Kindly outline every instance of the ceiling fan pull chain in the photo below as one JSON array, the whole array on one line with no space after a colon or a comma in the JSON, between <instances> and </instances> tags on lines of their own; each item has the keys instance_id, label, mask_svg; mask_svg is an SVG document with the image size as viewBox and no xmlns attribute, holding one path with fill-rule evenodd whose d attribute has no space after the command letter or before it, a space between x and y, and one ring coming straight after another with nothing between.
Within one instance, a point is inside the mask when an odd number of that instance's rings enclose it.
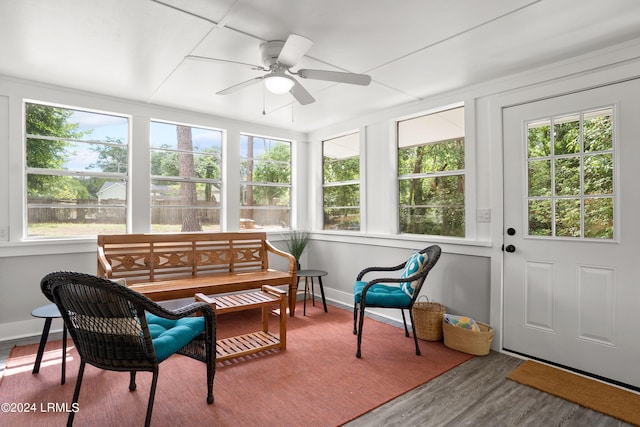
<instances>
[{"instance_id":1,"label":"ceiling fan pull chain","mask_svg":"<svg viewBox=\"0 0 640 427\"><path fill-rule=\"evenodd\" d=\"M263 108L262 112L263 116L266 115L265 107L266 101L266 92L265 85L262 86L263 90Z\"/></svg>"}]
</instances>

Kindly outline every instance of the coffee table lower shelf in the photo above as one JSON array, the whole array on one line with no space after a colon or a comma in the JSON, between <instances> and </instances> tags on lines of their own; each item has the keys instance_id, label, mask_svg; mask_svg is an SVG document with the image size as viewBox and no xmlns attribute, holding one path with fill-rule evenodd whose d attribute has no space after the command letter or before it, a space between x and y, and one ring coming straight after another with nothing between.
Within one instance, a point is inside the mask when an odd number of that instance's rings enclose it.
<instances>
[{"instance_id":1,"label":"coffee table lower shelf","mask_svg":"<svg viewBox=\"0 0 640 427\"><path fill-rule=\"evenodd\" d=\"M270 332L259 331L247 334L219 340L216 343L216 361L219 362L255 353L272 349L279 349L281 345L279 337Z\"/></svg>"},{"instance_id":2,"label":"coffee table lower shelf","mask_svg":"<svg viewBox=\"0 0 640 427\"><path fill-rule=\"evenodd\" d=\"M199 293L195 295L196 301L202 301L211 305L214 309L217 316L230 312L259 308L262 308L262 330L242 335L216 340L216 362L221 362L226 360L273 349L286 350L286 292L264 284L259 291L240 293L218 296L209 296ZM279 306L279 336L269 331L269 320L270 308L274 305Z\"/></svg>"}]
</instances>

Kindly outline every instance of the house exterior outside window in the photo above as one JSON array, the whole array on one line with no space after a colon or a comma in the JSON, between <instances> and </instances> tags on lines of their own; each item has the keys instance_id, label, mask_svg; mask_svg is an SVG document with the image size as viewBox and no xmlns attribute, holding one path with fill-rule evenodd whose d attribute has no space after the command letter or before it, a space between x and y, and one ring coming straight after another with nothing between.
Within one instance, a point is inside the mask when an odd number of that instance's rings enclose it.
<instances>
[{"instance_id":1,"label":"house exterior outside window","mask_svg":"<svg viewBox=\"0 0 640 427\"><path fill-rule=\"evenodd\" d=\"M128 169L129 157L129 118L116 114L83 110L34 102L26 102L24 106L26 169L26 221L25 234L27 239L89 236L106 233L126 233Z\"/></svg>"}]
</instances>

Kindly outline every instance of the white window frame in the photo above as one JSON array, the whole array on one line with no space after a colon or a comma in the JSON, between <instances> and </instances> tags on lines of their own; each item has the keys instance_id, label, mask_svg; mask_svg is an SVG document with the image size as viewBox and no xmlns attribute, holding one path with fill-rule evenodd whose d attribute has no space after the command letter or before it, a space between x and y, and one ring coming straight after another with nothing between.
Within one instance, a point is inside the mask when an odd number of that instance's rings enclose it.
<instances>
[{"instance_id":1,"label":"white window frame","mask_svg":"<svg viewBox=\"0 0 640 427\"><path fill-rule=\"evenodd\" d=\"M242 229L252 227L251 223L241 216L242 209L265 210L282 210L283 206L279 207L263 206L245 206L243 198L243 189L247 186L255 186L268 187L287 188L289 192L288 219L283 226L293 229L296 223L295 212L294 206L295 206L294 188L293 184L294 180L294 141L286 138L266 136L249 132L239 132L239 145L242 146L243 137L250 137L273 141L279 143L285 143L289 144L289 159L288 163L289 169L289 180L288 184L258 181L247 181L243 179L241 166L242 162L251 160L266 161L255 157L249 158L244 156L240 150L238 173L239 177L238 214L239 226ZM273 163L285 163L279 161L267 160ZM270 228L265 228L265 230L270 230Z\"/></svg>"},{"instance_id":2,"label":"white window frame","mask_svg":"<svg viewBox=\"0 0 640 427\"><path fill-rule=\"evenodd\" d=\"M60 207L54 204L30 205L28 201L28 192L27 179L28 175L72 176L79 177L90 177L120 180L125 182L125 203L109 205L111 207L125 209L125 233L129 232L131 226L130 221L130 205L131 193L130 189L131 155L132 140L131 136L132 122L132 117L126 114L75 106L53 103L30 99L23 99L21 120L23 125L23 145L24 179L23 202L24 212L23 216L22 239L26 241L70 239L86 237L92 237L93 235L65 235L34 237L28 236L29 220L29 207ZM27 104L31 104L51 108L69 110L100 115L118 117L127 120L127 169L127 173L103 172L97 172L81 170L56 169L27 167L27 140L32 139L56 140L91 145L121 147L122 145L99 140L87 140L71 138L63 138L51 136L27 134L26 125ZM101 205L75 205L74 208L99 208Z\"/></svg>"},{"instance_id":3,"label":"white window frame","mask_svg":"<svg viewBox=\"0 0 640 427\"><path fill-rule=\"evenodd\" d=\"M322 140L321 170L322 180L322 199L321 222L323 230L333 230L325 228L324 214L326 207L324 203L324 192L326 188L346 186L353 185L357 185L360 196L358 206L331 206L331 208L339 208L358 209L359 219L358 226L358 230L338 229L338 231L347 231L362 232L363 225L362 220L363 216L361 202L362 204L362 159L360 139L361 137L360 130L356 130L328 138ZM359 178L356 180L326 182L324 174L325 148L325 144L345 137L355 137L357 140L357 155L348 157L349 158L358 158L359 167L358 174Z\"/></svg>"},{"instance_id":4,"label":"white window frame","mask_svg":"<svg viewBox=\"0 0 640 427\"><path fill-rule=\"evenodd\" d=\"M150 118L149 123L149 191L152 192L152 185L154 181L177 182L188 182L196 184L204 184L217 185L220 190L219 205L214 207L195 207L199 210L204 209L216 210L219 211L219 215L218 230L222 230L223 223L224 200L223 193L224 170L223 169L224 144L225 132L221 129L212 127ZM193 155L208 155L213 157L213 154L193 150L188 152L177 149L170 149L153 146L151 138L151 130L153 123L164 124L174 126L180 126L205 130L208 131L219 132L221 141L218 161L220 173L220 178L203 178L180 176L151 175L152 152L179 153L189 153ZM152 230L153 209L161 207L153 204L153 200L149 199L149 229ZM181 205L167 206L173 209L179 209L190 208L193 206Z\"/></svg>"},{"instance_id":5,"label":"white window frame","mask_svg":"<svg viewBox=\"0 0 640 427\"><path fill-rule=\"evenodd\" d=\"M415 174L408 174L400 175L399 170L399 164L397 163L396 184L396 191L397 203L396 210L397 234L404 236L426 236L433 237L435 241L444 241L450 239L457 240L472 240L476 238L476 203L477 197L476 193L475 172L474 166L475 162L475 108L473 103L457 102L441 106L398 118L393 123L393 131L396 162L398 161L400 146L399 124L404 121L437 114L445 111L463 108L464 116L464 168L459 170L442 172L434 172ZM465 213L465 233L464 237L441 235L436 235L405 233L400 230L400 200L399 185L401 180L426 178L440 176L457 176L464 175L465 183L464 205ZM490 209L484 209L488 213L490 221Z\"/></svg>"}]
</instances>

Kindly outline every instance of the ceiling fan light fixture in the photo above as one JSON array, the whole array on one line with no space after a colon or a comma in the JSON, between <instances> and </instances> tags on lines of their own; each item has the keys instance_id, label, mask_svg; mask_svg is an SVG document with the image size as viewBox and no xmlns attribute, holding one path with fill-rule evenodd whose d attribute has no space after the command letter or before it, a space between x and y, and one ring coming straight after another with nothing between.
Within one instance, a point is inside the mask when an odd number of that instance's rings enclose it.
<instances>
[{"instance_id":1,"label":"ceiling fan light fixture","mask_svg":"<svg viewBox=\"0 0 640 427\"><path fill-rule=\"evenodd\" d=\"M283 74L272 74L264 77L264 83L267 89L271 92L275 94L283 94L289 92L295 83L292 78Z\"/></svg>"}]
</instances>

